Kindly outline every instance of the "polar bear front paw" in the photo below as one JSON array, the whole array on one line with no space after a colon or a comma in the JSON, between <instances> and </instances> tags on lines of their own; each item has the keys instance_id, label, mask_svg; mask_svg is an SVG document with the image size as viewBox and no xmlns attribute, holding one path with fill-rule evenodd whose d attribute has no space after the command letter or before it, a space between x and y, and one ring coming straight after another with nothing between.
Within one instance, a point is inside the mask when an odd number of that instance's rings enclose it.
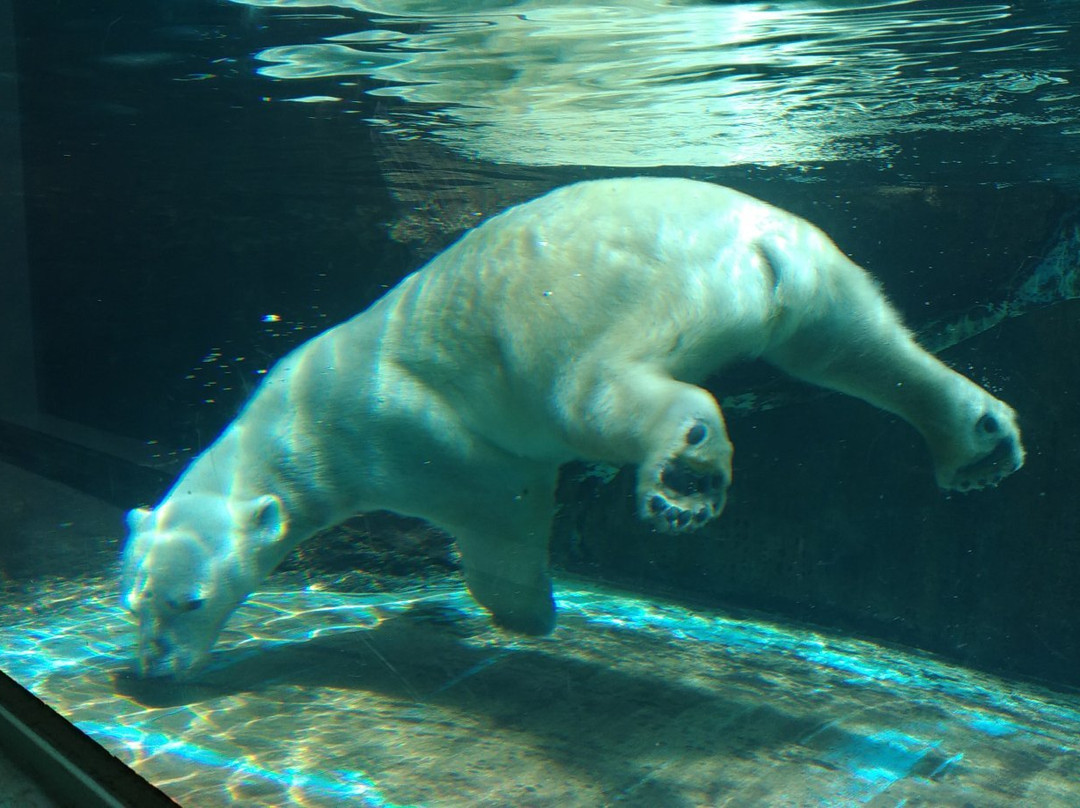
<instances>
[{"instance_id":1,"label":"polar bear front paw","mask_svg":"<svg viewBox=\"0 0 1080 808\"><path fill-rule=\"evenodd\" d=\"M686 532L697 529L720 514L723 509L730 480L730 445L722 429L716 435L704 421L695 420L682 432L678 446L660 462L639 470L638 498L641 518L662 532Z\"/></svg>"}]
</instances>

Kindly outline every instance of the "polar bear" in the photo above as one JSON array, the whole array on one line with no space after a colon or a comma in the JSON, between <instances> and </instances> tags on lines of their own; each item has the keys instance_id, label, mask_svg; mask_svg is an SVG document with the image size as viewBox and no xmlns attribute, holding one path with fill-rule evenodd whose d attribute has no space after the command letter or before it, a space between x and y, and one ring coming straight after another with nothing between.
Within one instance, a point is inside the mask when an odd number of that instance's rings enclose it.
<instances>
[{"instance_id":1,"label":"polar bear","mask_svg":"<svg viewBox=\"0 0 1080 808\"><path fill-rule=\"evenodd\" d=\"M1022 465L1024 456L1014 410L919 347L870 277L811 223L734 190L686 179L632 178L576 183L506 211L476 228L361 314L303 344L277 363L236 420L191 464L157 508L129 512L121 597L137 621L137 670L143 674L185 676L202 664L228 616L300 541L355 514L380 508L425 518L456 538L468 589L499 626L535 635L551 631L555 617L547 561L558 468L574 458L637 465L638 515L661 534L694 530L720 515L732 474L732 448L717 401L697 384L735 359L760 358L803 380L856 396L909 421L928 442L940 487L961 491L993 485Z\"/></svg>"}]
</instances>

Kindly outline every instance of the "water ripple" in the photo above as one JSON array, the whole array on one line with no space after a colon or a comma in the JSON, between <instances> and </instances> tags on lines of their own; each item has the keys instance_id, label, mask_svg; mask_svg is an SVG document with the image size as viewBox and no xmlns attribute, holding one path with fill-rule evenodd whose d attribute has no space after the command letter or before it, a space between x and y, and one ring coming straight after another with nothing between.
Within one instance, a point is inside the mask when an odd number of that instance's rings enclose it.
<instances>
[{"instance_id":1,"label":"water ripple","mask_svg":"<svg viewBox=\"0 0 1080 808\"><path fill-rule=\"evenodd\" d=\"M400 135L434 137L466 154L497 162L537 165L769 165L881 157L879 139L900 131L960 131L1067 123L1077 117L1076 102L1039 105L1030 101L1070 83L1073 72L1064 38L1069 31L1058 22L1018 19L1009 4L965 4L902 0L722 4L642 0L607 6L552 0L509 3L438 0L350 0L331 4L371 15L375 28L262 50L262 74L275 80L364 76L378 81L371 93L405 102L382 122ZM317 6L315 0L233 0L279 10Z\"/></svg>"}]
</instances>

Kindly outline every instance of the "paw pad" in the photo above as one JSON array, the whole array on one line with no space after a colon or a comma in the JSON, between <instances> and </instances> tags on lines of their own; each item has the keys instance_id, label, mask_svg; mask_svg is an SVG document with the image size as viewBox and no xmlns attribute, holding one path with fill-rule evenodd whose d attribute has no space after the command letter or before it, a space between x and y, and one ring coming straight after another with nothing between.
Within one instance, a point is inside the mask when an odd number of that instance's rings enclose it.
<instances>
[{"instance_id":1,"label":"paw pad","mask_svg":"<svg viewBox=\"0 0 1080 808\"><path fill-rule=\"evenodd\" d=\"M700 443L707 437L708 431L704 424L700 423L696 423L686 432L686 443L689 445L696 445Z\"/></svg>"},{"instance_id":2,"label":"paw pad","mask_svg":"<svg viewBox=\"0 0 1080 808\"><path fill-rule=\"evenodd\" d=\"M659 531L667 533L689 532L697 529L720 514L723 509L730 478L731 447L723 427L722 419L713 420L700 415L675 419L661 431L667 436L667 445L660 447L654 460L639 469L638 492L638 510L640 517Z\"/></svg>"},{"instance_id":3,"label":"paw pad","mask_svg":"<svg viewBox=\"0 0 1080 808\"><path fill-rule=\"evenodd\" d=\"M942 486L959 491L970 491L994 486L1023 465L1023 452L1017 437L1006 432L994 445L989 452L955 471L950 481ZM991 415L983 415L976 424L977 429L988 435L996 435L1001 428L1000 422Z\"/></svg>"},{"instance_id":4,"label":"paw pad","mask_svg":"<svg viewBox=\"0 0 1080 808\"><path fill-rule=\"evenodd\" d=\"M698 527L718 515L723 507L727 479L721 474L698 471L679 459L673 459L663 466L659 478L660 487L650 495L647 504L648 516L657 527L666 532L677 532Z\"/></svg>"}]
</instances>

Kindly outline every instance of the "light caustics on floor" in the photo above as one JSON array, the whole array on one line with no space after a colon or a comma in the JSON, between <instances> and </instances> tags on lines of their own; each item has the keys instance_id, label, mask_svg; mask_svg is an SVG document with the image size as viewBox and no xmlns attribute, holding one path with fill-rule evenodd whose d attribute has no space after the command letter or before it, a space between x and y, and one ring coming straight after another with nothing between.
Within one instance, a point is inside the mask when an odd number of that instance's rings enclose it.
<instances>
[{"instance_id":1,"label":"light caustics on floor","mask_svg":"<svg viewBox=\"0 0 1080 808\"><path fill-rule=\"evenodd\" d=\"M108 589L58 587L52 604L14 613L0 630L2 667L183 803L202 806L260 803L266 805L469 805L493 795L509 804L596 805L617 800L632 805L769 804L810 805L963 804L1073 805L1080 796L1080 701L862 641L585 588L577 583L559 587L560 628L548 639L513 638L495 631L461 589L453 586L399 595L360 596L308 590L259 593L230 622L209 669L188 684L143 684L125 672L131 629Z\"/></svg>"}]
</instances>

